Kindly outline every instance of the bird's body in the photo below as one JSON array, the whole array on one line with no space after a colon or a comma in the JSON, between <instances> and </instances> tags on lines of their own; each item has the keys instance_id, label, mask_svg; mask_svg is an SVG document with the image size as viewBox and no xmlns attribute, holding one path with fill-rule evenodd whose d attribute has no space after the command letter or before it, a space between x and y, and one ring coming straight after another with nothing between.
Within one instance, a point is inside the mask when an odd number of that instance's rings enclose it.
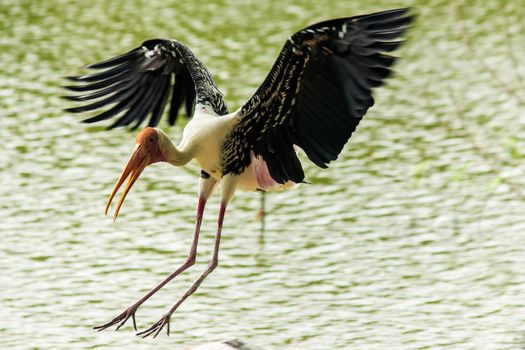
<instances>
[{"instance_id":1,"label":"bird's body","mask_svg":"<svg viewBox=\"0 0 525 350\"><path fill-rule=\"evenodd\" d=\"M183 131L181 140L179 144L176 148L180 153L190 155L211 178L220 183L223 177L221 162L221 146L231 131L234 125L239 122L239 115L238 111L222 116L199 112L199 106L197 106L193 119L188 122ZM281 184L278 183L271 178L264 160L252 154L252 161L240 174L235 177L235 185L236 189L244 191L274 191L292 187L296 184L291 181ZM163 152L166 155L173 153L173 146L168 136L160 129L155 130L162 135ZM180 165L180 161L175 157L170 157L168 161L174 165Z\"/></svg>"},{"instance_id":2,"label":"bird's body","mask_svg":"<svg viewBox=\"0 0 525 350\"><path fill-rule=\"evenodd\" d=\"M390 74L395 57L387 55L401 44L400 38L413 20L407 9L397 9L367 15L334 19L312 25L295 33L287 39L278 58L267 77L252 97L235 112L230 113L210 73L188 47L176 40L158 39L145 41L141 46L122 55L87 67L103 71L70 79L80 84L67 87L71 90L87 94L66 97L74 101L95 101L68 111L83 112L110 106L107 110L86 120L91 123L118 117L111 127L130 125L136 128L150 115L149 126L137 135L135 148L107 203L106 212L120 186L130 177L115 211L116 217L126 195L145 167L153 163L163 161L180 167L194 159L201 168L196 224L190 252L182 265L142 298L108 323L96 328L101 330L116 324L118 329L131 317L135 322L135 313L139 306L175 277L195 263L200 229L205 204L215 188L221 186L221 202L213 254L209 265L164 317L139 335L158 334L165 325L169 328L170 317L182 302L193 293L217 265L220 239L226 208L237 190L278 190L288 188L304 181L305 175L296 151L299 147L313 163L323 168L336 159L364 115L373 104L372 90L381 85ZM155 128L169 99L170 103L169 123L173 124L181 107L185 105L186 113L193 116L184 129L182 138L176 147L165 131Z\"/></svg>"}]
</instances>

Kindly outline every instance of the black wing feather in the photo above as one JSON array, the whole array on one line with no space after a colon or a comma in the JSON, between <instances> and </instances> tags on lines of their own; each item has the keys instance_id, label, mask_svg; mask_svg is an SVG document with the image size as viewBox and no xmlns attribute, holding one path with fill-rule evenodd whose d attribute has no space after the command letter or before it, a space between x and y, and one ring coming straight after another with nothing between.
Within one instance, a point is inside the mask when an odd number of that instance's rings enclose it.
<instances>
[{"instance_id":1,"label":"black wing feather","mask_svg":"<svg viewBox=\"0 0 525 350\"><path fill-rule=\"evenodd\" d=\"M397 49L402 42L398 40L404 33L413 19L406 8L386 11L368 15L331 20L312 25L296 33L288 39L270 73L254 95L239 111L239 121L222 145L222 174L241 174L251 161L251 153L266 160L271 177L279 183L304 181L304 173L294 149L294 145L301 147L311 161L320 167L326 168L328 163L336 159L364 115L373 104L372 89L381 85L391 73L391 67L396 58L386 54Z\"/></svg>"},{"instance_id":2,"label":"black wing feather","mask_svg":"<svg viewBox=\"0 0 525 350\"><path fill-rule=\"evenodd\" d=\"M133 60L139 57L142 57L142 52L141 48L137 48L124 54L93 64L87 65L86 68L91 69L99 69L112 67L128 61Z\"/></svg>"},{"instance_id":3,"label":"black wing feather","mask_svg":"<svg viewBox=\"0 0 525 350\"><path fill-rule=\"evenodd\" d=\"M126 75L133 71L134 66L142 61L141 57L138 60L125 62L119 65L104 71L96 73L81 76L77 77L69 77L69 81L70 80L77 82L94 82L112 78L116 76L122 75Z\"/></svg>"},{"instance_id":4,"label":"black wing feather","mask_svg":"<svg viewBox=\"0 0 525 350\"><path fill-rule=\"evenodd\" d=\"M82 85L74 85L64 86L66 89L77 92L90 91L96 90L111 86L118 82L128 81L132 80L124 73L105 80L99 81L94 83ZM66 78L70 80L70 78Z\"/></svg>"},{"instance_id":5,"label":"black wing feather","mask_svg":"<svg viewBox=\"0 0 525 350\"><path fill-rule=\"evenodd\" d=\"M154 39L144 42L141 46L122 55L87 66L86 68L100 70L94 73L77 77L66 78L79 84L64 87L75 92L89 92L85 94L65 97L66 99L78 102L95 101L88 104L68 109L66 111L78 113L100 109L113 105L108 109L83 121L89 123L97 122L115 117L118 119L108 128L132 125L132 129L138 128L150 115L148 126L157 126L170 96L169 124L174 125L181 106L185 103L185 109L188 116L192 115L195 103L208 104L219 116L228 112L223 100L222 93L218 90L209 73L203 65L186 46L175 40Z\"/></svg>"},{"instance_id":6,"label":"black wing feather","mask_svg":"<svg viewBox=\"0 0 525 350\"><path fill-rule=\"evenodd\" d=\"M178 112L184 101L186 97L188 91L187 86L190 82L188 81L190 78L188 73L184 70L175 77L175 81L172 92L171 105L170 104L169 123L170 125L174 125L178 116Z\"/></svg>"},{"instance_id":7,"label":"black wing feather","mask_svg":"<svg viewBox=\"0 0 525 350\"><path fill-rule=\"evenodd\" d=\"M153 127L157 125L159 121L168 99L169 93L169 86L171 82L171 77L167 77L164 81L164 85L161 89L161 93L159 96L159 100L154 103L154 107L151 118L148 123L148 127ZM141 124L137 123L135 128Z\"/></svg>"}]
</instances>

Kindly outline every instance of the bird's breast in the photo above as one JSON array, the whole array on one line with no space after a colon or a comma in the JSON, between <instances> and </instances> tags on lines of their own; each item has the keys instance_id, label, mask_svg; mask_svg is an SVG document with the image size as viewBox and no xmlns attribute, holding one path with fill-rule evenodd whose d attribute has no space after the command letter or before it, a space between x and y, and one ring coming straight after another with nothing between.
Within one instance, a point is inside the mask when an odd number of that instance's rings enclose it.
<instances>
[{"instance_id":1,"label":"bird's breast","mask_svg":"<svg viewBox=\"0 0 525 350\"><path fill-rule=\"evenodd\" d=\"M221 116L219 117L206 117L196 118L190 121L185 127L181 144L188 148L194 149L194 157L201 167L204 170L216 179L221 179L221 146L223 141L231 130L231 124L228 116Z\"/></svg>"}]
</instances>

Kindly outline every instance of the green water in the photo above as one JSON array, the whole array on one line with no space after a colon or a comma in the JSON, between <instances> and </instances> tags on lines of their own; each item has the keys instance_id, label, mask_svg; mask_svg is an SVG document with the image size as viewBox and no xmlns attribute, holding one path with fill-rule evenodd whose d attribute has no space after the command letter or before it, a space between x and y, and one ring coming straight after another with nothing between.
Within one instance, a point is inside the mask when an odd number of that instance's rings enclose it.
<instances>
[{"instance_id":1,"label":"green water","mask_svg":"<svg viewBox=\"0 0 525 350\"><path fill-rule=\"evenodd\" d=\"M525 347L525 226L524 219L525 99L525 3L521 1L313 1L202 1L40 1L0 0L0 349L180 349L215 340L241 338L269 349L521 349ZM258 194L239 194L227 212L219 267L172 318L171 335L145 340L135 337L130 324L119 331L94 332L91 327L110 320L183 261L191 240L199 168L195 164L179 169L164 164L148 168L128 197L116 224L102 214L105 201L133 146L134 135L125 130L106 131L79 123L80 118L61 111L71 105L60 99L62 76L80 74L80 66L129 50L150 37L174 37L188 44L211 69L232 110L246 100L263 80L288 35L311 22L406 5L416 6L419 18L402 50L395 79L376 94L376 102L337 162L328 171L305 165L310 185L266 197L269 215L263 240L255 216L259 203ZM143 306L136 315L140 329L145 329L164 313L205 266L211 250L218 204L214 197L205 216L198 265L174 281ZM176 139L182 129L162 125Z\"/></svg>"}]
</instances>

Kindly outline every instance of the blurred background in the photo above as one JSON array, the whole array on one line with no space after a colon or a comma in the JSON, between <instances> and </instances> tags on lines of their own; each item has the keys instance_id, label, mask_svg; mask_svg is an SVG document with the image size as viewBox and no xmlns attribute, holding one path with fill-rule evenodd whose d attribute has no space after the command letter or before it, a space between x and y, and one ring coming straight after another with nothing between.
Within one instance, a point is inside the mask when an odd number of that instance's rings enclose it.
<instances>
[{"instance_id":1,"label":"blurred background","mask_svg":"<svg viewBox=\"0 0 525 350\"><path fill-rule=\"evenodd\" d=\"M525 84L525 3L521 0L301 1L132 1L0 0L0 347L15 349L183 349L211 341L237 337L267 349L525 349L525 236L524 232ZM73 105L61 99L63 76L81 74L84 65L128 51L151 37L175 38L187 44L211 70L232 111L241 105L262 82L288 36L308 24L331 18L361 14L402 6L413 6L420 16L401 51L395 77L376 93L376 102L339 158L327 171L304 162L309 183L295 190L266 196L268 215L265 234L261 238L256 217L260 196L240 193L228 209L218 268L172 317L171 336L145 340L135 337L130 323L121 330L97 333L90 328L110 320L175 268L186 256L193 228L199 169L195 163L180 169L162 163L147 169L128 197L116 224L102 214L105 201L133 147L135 132L80 124L81 117L61 111ZM208 263L219 204L215 196L205 215L198 264L151 298L137 313L139 329L146 329L164 313ZM178 140L183 122L171 128L162 122L161 127Z\"/></svg>"}]
</instances>

